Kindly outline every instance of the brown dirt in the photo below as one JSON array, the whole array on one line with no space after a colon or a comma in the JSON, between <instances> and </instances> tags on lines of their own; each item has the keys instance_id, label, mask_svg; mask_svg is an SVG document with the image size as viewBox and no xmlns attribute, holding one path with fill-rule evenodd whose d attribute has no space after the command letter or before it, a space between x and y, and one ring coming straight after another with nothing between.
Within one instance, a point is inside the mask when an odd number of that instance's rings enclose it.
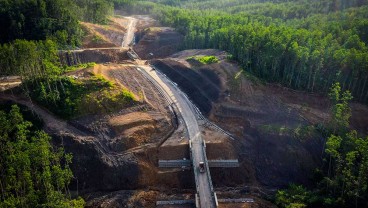
<instances>
[{"instance_id":1,"label":"brown dirt","mask_svg":"<svg viewBox=\"0 0 368 208\"><path fill-rule=\"evenodd\" d=\"M114 17L121 19L125 19L125 17L132 17L137 19L138 21L136 27L138 31L146 29L146 28L160 26L159 22L152 18L148 15L130 15L128 14L124 11L119 10L115 10L115 15ZM127 25L125 24L127 23L123 22L124 25L123 26Z\"/></svg>"},{"instance_id":2,"label":"brown dirt","mask_svg":"<svg viewBox=\"0 0 368 208\"><path fill-rule=\"evenodd\" d=\"M135 147L152 142L152 139L156 137L155 135L160 134L162 129L159 128L161 123L165 123L164 117L156 115L154 117L148 113L138 112L133 112L110 118L108 122L114 131L116 136L114 142L123 146L129 149Z\"/></svg>"},{"instance_id":3,"label":"brown dirt","mask_svg":"<svg viewBox=\"0 0 368 208\"><path fill-rule=\"evenodd\" d=\"M179 47L183 41L183 36L177 32L173 28L163 27L151 27L142 31L140 35L138 35L139 41L134 47L134 49L139 56L143 59L162 58L173 54L177 52ZM149 55L151 52L153 55Z\"/></svg>"},{"instance_id":4,"label":"brown dirt","mask_svg":"<svg viewBox=\"0 0 368 208\"><path fill-rule=\"evenodd\" d=\"M184 125L179 125L178 129L174 132L172 136L169 138L159 147L158 152L158 159L163 160L171 160L187 158L187 159L190 157L189 152L189 139L186 131Z\"/></svg>"},{"instance_id":5,"label":"brown dirt","mask_svg":"<svg viewBox=\"0 0 368 208\"><path fill-rule=\"evenodd\" d=\"M80 118L74 122L79 125L84 126L89 130L100 135L111 149L111 150L119 152L138 147L144 144L147 144L159 142L163 136L167 134L172 129L170 117L166 108L165 107L165 102L161 95L157 93L151 83L146 80L143 76L139 76L140 74L135 68L122 65L111 64L113 65L98 65L93 68L93 74L102 75L113 83L133 93L139 102L138 106L121 110L120 112L104 116L89 116ZM120 75L118 77L114 75Z\"/></svg>"},{"instance_id":6,"label":"brown dirt","mask_svg":"<svg viewBox=\"0 0 368 208\"><path fill-rule=\"evenodd\" d=\"M175 54L168 58L151 62L178 84L210 119L236 136L235 141L218 139L218 143L214 142L208 145L208 157L226 157L232 150L231 157L238 156L242 166L236 170L225 171L221 170L211 170L212 177L216 186L244 185L251 184L259 186L282 187L292 182L309 185L314 168L321 167L321 155L323 143L323 138L317 134L304 129L311 128L316 124L329 122L329 102L325 96L295 91L271 84L265 84L250 75L242 73L238 64L226 61L226 53L216 50L187 50ZM368 109L365 105L351 104L353 116L351 120L352 126L359 129L363 133L367 132L368 122L367 118ZM200 66L187 62L185 58L197 55L215 55L221 60L219 63Z\"/></svg>"},{"instance_id":7,"label":"brown dirt","mask_svg":"<svg viewBox=\"0 0 368 208\"><path fill-rule=\"evenodd\" d=\"M116 65L111 65L98 65L93 69L75 71L69 74L80 77L93 72L107 77L112 81L133 91L137 94L144 91L142 101L136 106L126 108L114 114L85 116L69 122L60 121L46 111L40 110L29 102L25 101L32 109L36 109L36 113L41 115L46 124L45 129L54 135L56 145L63 143L66 152L72 152L74 156L72 169L78 181L72 181L71 190L78 188L81 193L97 190L134 189L141 187L153 186L165 181L162 186L171 185L182 187L192 177L179 171L173 173L167 172L160 174L157 168L157 152L156 145L170 132L172 128L164 100L151 83L144 78L135 68ZM6 94L5 99L10 98Z\"/></svg>"},{"instance_id":8,"label":"brown dirt","mask_svg":"<svg viewBox=\"0 0 368 208\"><path fill-rule=\"evenodd\" d=\"M129 61L129 58L127 54L127 50L121 49L104 49L100 48L102 49L87 49L80 51L75 51L67 52L69 51L61 52L59 53L59 57L62 64L63 65L71 66L80 64L85 63L93 62L101 64L105 64L110 62L115 63L125 63Z\"/></svg>"},{"instance_id":9,"label":"brown dirt","mask_svg":"<svg viewBox=\"0 0 368 208\"><path fill-rule=\"evenodd\" d=\"M86 207L91 207L110 208L115 207L113 208L134 207L155 207L155 203L156 199L160 192L154 191L116 191L118 192L107 193L109 194L103 193L97 193L91 196L87 196L88 202Z\"/></svg>"},{"instance_id":10,"label":"brown dirt","mask_svg":"<svg viewBox=\"0 0 368 208\"><path fill-rule=\"evenodd\" d=\"M160 114L166 114L168 109L166 107L166 102L165 100L152 83L147 80L136 68L136 66L129 64L111 64L107 65L100 65L97 67L95 67L97 73L101 73L106 78L119 84L128 89L134 94L137 99L146 103Z\"/></svg>"},{"instance_id":11,"label":"brown dirt","mask_svg":"<svg viewBox=\"0 0 368 208\"><path fill-rule=\"evenodd\" d=\"M154 120L148 113L138 112L134 112L111 118L108 123L114 128L115 132L119 133L119 134L124 132L124 130L130 128L135 127L141 125L145 125L147 124L154 125L155 121Z\"/></svg>"},{"instance_id":12,"label":"brown dirt","mask_svg":"<svg viewBox=\"0 0 368 208\"><path fill-rule=\"evenodd\" d=\"M92 194L87 196L88 202L86 207L114 208L133 207L131 208L152 207L156 207L156 201L160 200L175 199L191 199L193 196L193 192L186 190L179 190L184 193L175 193L178 191L170 192L154 190L137 190L135 191L123 190L109 193L105 193L101 192ZM174 206L161 206L159 207L166 208L181 207L179 208L194 207L192 206Z\"/></svg>"},{"instance_id":13,"label":"brown dirt","mask_svg":"<svg viewBox=\"0 0 368 208\"><path fill-rule=\"evenodd\" d=\"M3 77L0 77L0 92L17 87L18 86L22 83L21 78L18 76L7 76Z\"/></svg>"},{"instance_id":14,"label":"brown dirt","mask_svg":"<svg viewBox=\"0 0 368 208\"><path fill-rule=\"evenodd\" d=\"M153 27L158 27L160 26L159 22L147 15L133 15L134 18L138 19L137 26L136 24L137 31L145 30L146 28Z\"/></svg>"},{"instance_id":15,"label":"brown dirt","mask_svg":"<svg viewBox=\"0 0 368 208\"><path fill-rule=\"evenodd\" d=\"M201 131L202 135L202 138L206 141L206 145L207 157L209 160L230 159L237 159L238 157L236 151L236 150L231 143L228 137L222 133L205 128L205 129Z\"/></svg>"},{"instance_id":16,"label":"brown dirt","mask_svg":"<svg viewBox=\"0 0 368 208\"><path fill-rule=\"evenodd\" d=\"M86 34L83 40L82 44L83 48L105 48L112 47L121 46L126 30L126 28L122 26L122 22L127 20L120 18L113 17L115 18L111 18L107 25L101 25L84 22L81 22L82 27Z\"/></svg>"}]
</instances>

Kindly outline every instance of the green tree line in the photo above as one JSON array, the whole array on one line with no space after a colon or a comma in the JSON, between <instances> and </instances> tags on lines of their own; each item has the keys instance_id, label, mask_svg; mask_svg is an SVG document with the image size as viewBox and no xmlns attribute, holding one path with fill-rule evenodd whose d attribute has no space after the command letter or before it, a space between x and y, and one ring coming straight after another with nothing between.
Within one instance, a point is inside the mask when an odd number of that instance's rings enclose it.
<instances>
[{"instance_id":1,"label":"green tree line","mask_svg":"<svg viewBox=\"0 0 368 208\"><path fill-rule=\"evenodd\" d=\"M25 80L27 79L32 80L43 77L56 76L61 73L61 68L58 55L57 46L52 40L40 41L14 40L14 42L6 44L0 45L0 75L17 75L21 76Z\"/></svg>"},{"instance_id":2,"label":"green tree line","mask_svg":"<svg viewBox=\"0 0 368 208\"><path fill-rule=\"evenodd\" d=\"M289 7L280 5L298 2L302 5L309 3L313 5L318 1L294 1L283 3L273 3L269 2L256 13L241 11L237 13L226 12L226 8L219 10L211 9L205 10L185 9L178 7L166 6L150 2L142 2L132 5L132 10L152 14L165 25L172 26L185 35L184 48L215 48L227 51L238 61L245 70L270 82L278 82L288 87L314 92L328 92L329 87L336 82L340 82L343 89L349 89L357 100L368 103L368 51L367 47L368 21L368 6L353 7L367 3L363 1L355 1L346 6L348 8L324 13L312 12L312 9L306 11L305 18L298 18L297 14L290 17L279 17L279 15L266 15L266 10L279 11ZM321 9L325 8L323 2L310 8L316 7ZM255 4L248 4L244 6L250 7ZM214 1L208 1L210 5Z\"/></svg>"}]
</instances>

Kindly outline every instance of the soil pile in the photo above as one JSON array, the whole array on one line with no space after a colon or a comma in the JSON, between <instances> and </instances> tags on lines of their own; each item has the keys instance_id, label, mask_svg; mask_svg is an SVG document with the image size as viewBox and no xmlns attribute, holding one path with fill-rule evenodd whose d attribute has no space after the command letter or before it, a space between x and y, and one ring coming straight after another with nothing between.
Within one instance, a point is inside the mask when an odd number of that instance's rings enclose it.
<instances>
[{"instance_id":1,"label":"soil pile","mask_svg":"<svg viewBox=\"0 0 368 208\"><path fill-rule=\"evenodd\" d=\"M178 52L178 47L182 44L183 40L183 36L177 32L173 28L163 27L150 27L139 33L137 37L138 37L139 41L134 47L134 49L141 59L163 58Z\"/></svg>"}]
</instances>

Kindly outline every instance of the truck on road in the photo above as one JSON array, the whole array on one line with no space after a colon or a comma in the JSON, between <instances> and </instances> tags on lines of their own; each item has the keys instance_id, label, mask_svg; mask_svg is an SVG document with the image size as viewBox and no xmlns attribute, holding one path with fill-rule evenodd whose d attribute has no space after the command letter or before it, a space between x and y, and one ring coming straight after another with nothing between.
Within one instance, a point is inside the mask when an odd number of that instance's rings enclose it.
<instances>
[{"instance_id":1,"label":"truck on road","mask_svg":"<svg viewBox=\"0 0 368 208\"><path fill-rule=\"evenodd\" d=\"M205 171L205 166L204 162L199 162L199 169L200 173L204 173Z\"/></svg>"}]
</instances>

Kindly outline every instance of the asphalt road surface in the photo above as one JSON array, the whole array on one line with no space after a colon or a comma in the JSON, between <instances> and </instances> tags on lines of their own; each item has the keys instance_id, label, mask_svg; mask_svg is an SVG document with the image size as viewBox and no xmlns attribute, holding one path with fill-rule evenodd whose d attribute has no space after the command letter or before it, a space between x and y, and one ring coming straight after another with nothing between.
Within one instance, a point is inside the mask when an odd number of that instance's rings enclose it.
<instances>
[{"instance_id":1,"label":"asphalt road surface","mask_svg":"<svg viewBox=\"0 0 368 208\"><path fill-rule=\"evenodd\" d=\"M192 154L193 170L195 174L195 178L197 191L199 196L200 208L210 208L215 207L215 200L213 196L212 183L207 162L203 142L196 118L195 113L193 106L187 97L165 76L159 73L155 70L148 66L139 66L139 70L149 79L166 93L170 100L175 103L181 114L186 124L189 135L191 142L191 150ZM200 161L205 162L206 171L200 174L198 166Z\"/></svg>"}]
</instances>

